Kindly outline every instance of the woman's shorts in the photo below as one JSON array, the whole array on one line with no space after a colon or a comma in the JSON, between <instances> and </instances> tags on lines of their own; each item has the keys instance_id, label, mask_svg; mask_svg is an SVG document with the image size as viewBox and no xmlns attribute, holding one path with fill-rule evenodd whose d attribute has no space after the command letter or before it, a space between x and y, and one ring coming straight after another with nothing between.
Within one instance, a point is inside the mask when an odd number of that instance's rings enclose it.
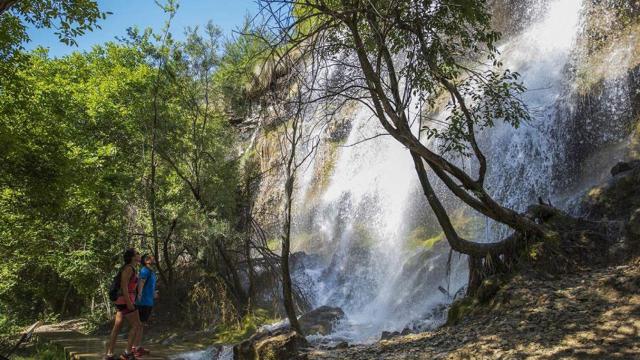
<instances>
[{"instance_id":1,"label":"woman's shorts","mask_svg":"<svg viewBox=\"0 0 640 360\"><path fill-rule=\"evenodd\" d=\"M150 317L152 310L153 307L151 306L147 306L137 305L137 309L139 310L139 314L141 322L147 322Z\"/></svg>"},{"instance_id":2,"label":"woman's shorts","mask_svg":"<svg viewBox=\"0 0 640 360\"><path fill-rule=\"evenodd\" d=\"M130 310L128 309L126 304L116 304L117 311L123 314L124 315L128 315L126 314L132 313L138 310L134 304L134 310Z\"/></svg>"}]
</instances>

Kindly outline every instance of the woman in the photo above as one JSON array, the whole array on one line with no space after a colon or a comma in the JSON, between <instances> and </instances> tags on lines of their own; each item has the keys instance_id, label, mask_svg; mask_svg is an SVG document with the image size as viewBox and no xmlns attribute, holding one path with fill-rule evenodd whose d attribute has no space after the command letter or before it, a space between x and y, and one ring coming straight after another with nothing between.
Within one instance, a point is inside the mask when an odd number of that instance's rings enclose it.
<instances>
[{"instance_id":1,"label":"woman","mask_svg":"<svg viewBox=\"0 0 640 360\"><path fill-rule=\"evenodd\" d=\"M110 360L115 360L113 353L113 349L119 332L122 325L123 319L127 320L130 326L126 349L120 357L121 360L133 360L136 358L131 350L133 345L139 341L138 337L142 328L142 325L139 318L139 314L134 304L136 296L136 289L138 280L135 267L141 260L140 255L135 249L131 248L125 251L123 255L124 260L124 264L120 271L120 296L116 299L115 303L117 310L113 329L112 330L106 353L105 359Z\"/></svg>"}]
</instances>

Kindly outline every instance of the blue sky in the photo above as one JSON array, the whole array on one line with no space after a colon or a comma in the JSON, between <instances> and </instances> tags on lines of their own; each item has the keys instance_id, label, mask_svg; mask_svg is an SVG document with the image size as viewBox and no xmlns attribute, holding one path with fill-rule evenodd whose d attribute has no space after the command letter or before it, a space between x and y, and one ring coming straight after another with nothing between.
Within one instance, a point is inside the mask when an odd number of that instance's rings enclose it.
<instances>
[{"instance_id":1,"label":"blue sky","mask_svg":"<svg viewBox=\"0 0 640 360\"><path fill-rule=\"evenodd\" d=\"M30 43L26 44L26 49L32 49L38 46L46 47L50 49L49 55L55 57L63 56L77 50L90 50L92 46L112 40L117 36L125 36L127 28L136 25L141 28L151 27L158 31L164 24L166 20L166 16L153 0L97 0L101 10L114 13L100 23L103 27L76 39L79 46L67 46L59 42L52 29L29 29ZM255 15L258 7L256 0L179 0L179 8L172 23L172 31L177 38L182 38L183 29L187 26L205 25L209 19L224 30L225 35L231 36L233 30L242 25L244 17L248 14Z\"/></svg>"}]
</instances>

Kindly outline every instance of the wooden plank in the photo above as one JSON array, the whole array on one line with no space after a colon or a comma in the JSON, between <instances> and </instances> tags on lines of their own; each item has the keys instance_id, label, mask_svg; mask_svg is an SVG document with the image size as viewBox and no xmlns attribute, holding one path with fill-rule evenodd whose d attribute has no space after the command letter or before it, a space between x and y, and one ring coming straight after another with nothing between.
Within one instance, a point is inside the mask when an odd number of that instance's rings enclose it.
<instances>
[{"instance_id":1,"label":"wooden plank","mask_svg":"<svg viewBox=\"0 0 640 360\"><path fill-rule=\"evenodd\" d=\"M63 347L68 358L72 360L103 360L107 337L88 336L74 331L56 331L54 332L36 332L35 335L39 340L59 345ZM144 360L167 360L171 355L176 355L182 352L193 350L178 346L170 348L166 346L153 344L148 347L151 354L144 356ZM126 341L119 337L116 344L115 350L115 354L120 354L126 346Z\"/></svg>"}]
</instances>

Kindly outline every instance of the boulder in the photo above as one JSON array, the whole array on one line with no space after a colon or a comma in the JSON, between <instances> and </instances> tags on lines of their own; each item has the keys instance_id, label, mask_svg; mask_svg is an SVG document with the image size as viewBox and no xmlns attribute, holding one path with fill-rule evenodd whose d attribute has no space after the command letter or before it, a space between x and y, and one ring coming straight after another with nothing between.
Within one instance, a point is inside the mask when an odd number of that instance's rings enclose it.
<instances>
[{"instance_id":1,"label":"boulder","mask_svg":"<svg viewBox=\"0 0 640 360\"><path fill-rule=\"evenodd\" d=\"M388 340L401 335L401 333L397 331L389 332L391 331L383 331L381 335L380 340Z\"/></svg>"},{"instance_id":2,"label":"boulder","mask_svg":"<svg viewBox=\"0 0 640 360\"><path fill-rule=\"evenodd\" d=\"M298 356L300 349L308 345L304 337L296 332L293 331L285 333L271 337L264 338L255 344L256 358L258 360L285 360L294 359Z\"/></svg>"},{"instance_id":3,"label":"boulder","mask_svg":"<svg viewBox=\"0 0 640 360\"><path fill-rule=\"evenodd\" d=\"M268 331L257 333L248 339L234 346L233 352L235 360L287 360L300 358L300 350L308 345L306 339L295 331L289 331L286 329L283 329L273 332Z\"/></svg>"},{"instance_id":4,"label":"boulder","mask_svg":"<svg viewBox=\"0 0 640 360\"><path fill-rule=\"evenodd\" d=\"M326 335L332 332L335 323L344 318L345 315L342 309L338 307L322 306L301 316L298 321L305 335L313 335L315 334Z\"/></svg>"},{"instance_id":5,"label":"boulder","mask_svg":"<svg viewBox=\"0 0 640 360\"><path fill-rule=\"evenodd\" d=\"M340 342L341 343L336 344L335 349L345 349L349 347L349 346L348 342L344 341Z\"/></svg>"},{"instance_id":6,"label":"boulder","mask_svg":"<svg viewBox=\"0 0 640 360\"><path fill-rule=\"evenodd\" d=\"M627 227L630 234L637 237L640 237L640 208L638 208L632 213L628 222Z\"/></svg>"},{"instance_id":7,"label":"boulder","mask_svg":"<svg viewBox=\"0 0 640 360\"><path fill-rule=\"evenodd\" d=\"M401 335L404 336L415 333L416 332L412 329L408 327L407 327L402 330Z\"/></svg>"},{"instance_id":8,"label":"boulder","mask_svg":"<svg viewBox=\"0 0 640 360\"><path fill-rule=\"evenodd\" d=\"M629 171L637 167L640 167L640 160L631 160L633 161L625 162L618 162L611 170L611 176L615 176L621 173Z\"/></svg>"},{"instance_id":9,"label":"boulder","mask_svg":"<svg viewBox=\"0 0 640 360\"><path fill-rule=\"evenodd\" d=\"M174 343L178 340L178 334L174 333L167 337L163 340L161 342L162 345L170 345Z\"/></svg>"}]
</instances>

